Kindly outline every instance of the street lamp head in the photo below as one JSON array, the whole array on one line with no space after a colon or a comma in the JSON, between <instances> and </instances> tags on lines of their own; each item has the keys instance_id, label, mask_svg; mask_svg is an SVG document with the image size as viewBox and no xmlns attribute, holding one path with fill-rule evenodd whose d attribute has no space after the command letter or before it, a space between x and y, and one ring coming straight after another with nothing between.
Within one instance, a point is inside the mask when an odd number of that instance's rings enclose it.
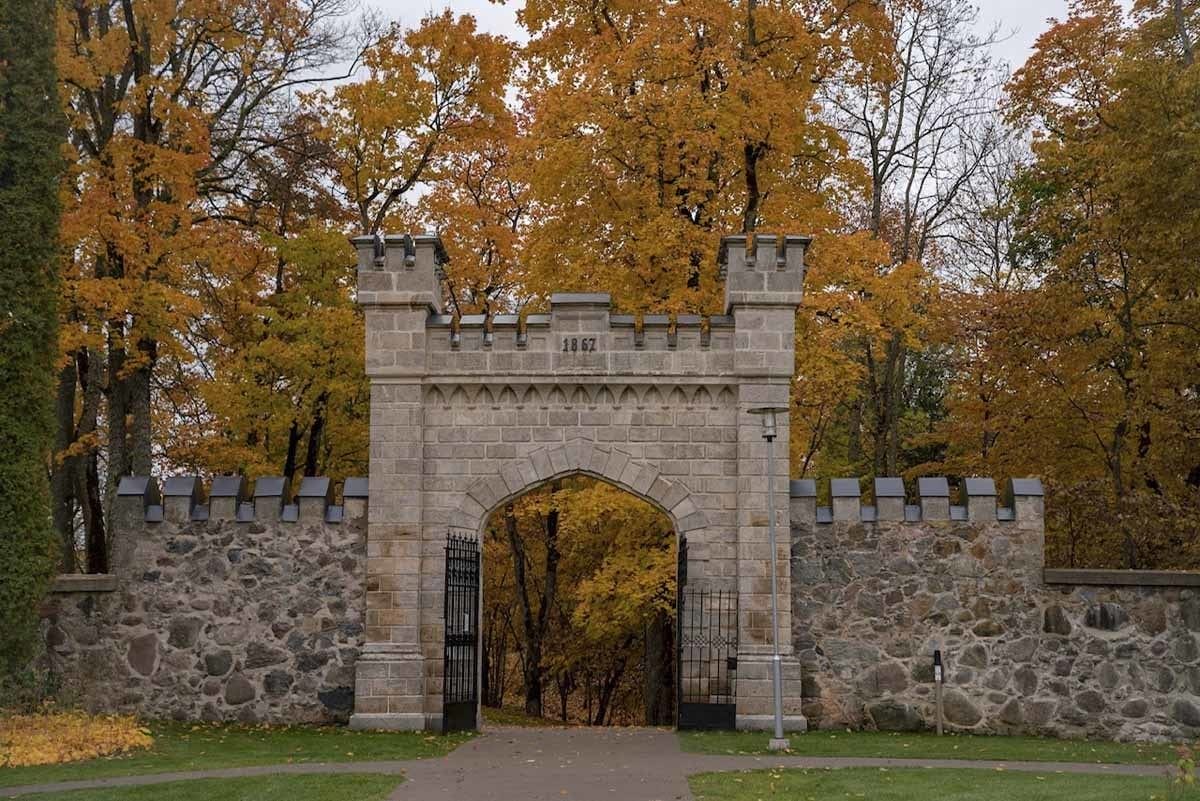
<instances>
[{"instance_id":1,"label":"street lamp head","mask_svg":"<svg viewBox=\"0 0 1200 801\"><path fill-rule=\"evenodd\" d=\"M763 424L763 438L768 441L772 441L777 434L777 427L776 422L777 414L789 412L788 407L774 406L765 406L752 408L748 410L749 413L761 416Z\"/></svg>"}]
</instances>

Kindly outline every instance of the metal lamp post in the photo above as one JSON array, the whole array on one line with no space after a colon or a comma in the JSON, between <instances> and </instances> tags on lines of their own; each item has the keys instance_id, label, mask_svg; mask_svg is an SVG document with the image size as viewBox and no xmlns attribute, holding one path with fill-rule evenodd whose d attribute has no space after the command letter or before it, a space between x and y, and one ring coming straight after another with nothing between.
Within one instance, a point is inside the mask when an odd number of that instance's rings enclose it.
<instances>
[{"instance_id":1,"label":"metal lamp post","mask_svg":"<svg viewBox=\"0 0 1200 801\"><path fill-rule=\"evenodd\" d=\"M769 750L787 750L790 742L784 737L783 724L781 660L779 648L776 525L776 511L774 495L775 463L773 442L777 434L776 414L787 412L787 407L760 407L750 409L749 413L761 416L763 427L762 437L768 444L768 525L771 560L770 578L772 621L772 676L774 703L774 735L769 744Z\"/></svg>"}]
</instances>

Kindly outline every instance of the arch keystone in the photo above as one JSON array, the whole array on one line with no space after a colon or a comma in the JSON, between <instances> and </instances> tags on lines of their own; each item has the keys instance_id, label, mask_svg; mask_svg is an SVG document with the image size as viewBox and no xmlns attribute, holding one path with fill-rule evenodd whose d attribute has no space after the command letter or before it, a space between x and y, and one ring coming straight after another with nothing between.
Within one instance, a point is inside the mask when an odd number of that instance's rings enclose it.
<instances>
[{"instance_id":1,"label":"arch keystone","mask_svg":"<svg viewBox=\"0 0 1200 801\"><path fill-rule=\"evenodd\" d=\"M565 444L562 449L568 469L576 470L580 469L580 439L572 439Z\"/></svg>"},{"instance_id":2,"label":"arch keystone","mask_svg":"<svg viewBox=\"0 0 1200 801\"><path fill-rule=\"evenodd\" d=\"M560 446L550 449L548 454L553 474L561 474L572 468L568 461L564 447Z\"/></svg>"}]
</instances>

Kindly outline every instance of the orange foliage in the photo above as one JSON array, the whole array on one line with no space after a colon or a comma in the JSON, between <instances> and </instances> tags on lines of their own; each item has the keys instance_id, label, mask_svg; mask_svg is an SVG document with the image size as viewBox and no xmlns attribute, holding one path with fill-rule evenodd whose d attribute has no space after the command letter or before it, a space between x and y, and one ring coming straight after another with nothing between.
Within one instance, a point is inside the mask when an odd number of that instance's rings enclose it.
<instances>
[{"instance_id":1,"label":"orange foliage","mask_svg":"<svg viewBox=\"0 0 1200 801\"><path fill-rule=\"evenodd\" d=\"M153 743L150 733L131 716L96 716L76 711L52 713L0 716L0 767L15 767L63 763L122 754L151 747Z\"/></svg>"}]
</instances>

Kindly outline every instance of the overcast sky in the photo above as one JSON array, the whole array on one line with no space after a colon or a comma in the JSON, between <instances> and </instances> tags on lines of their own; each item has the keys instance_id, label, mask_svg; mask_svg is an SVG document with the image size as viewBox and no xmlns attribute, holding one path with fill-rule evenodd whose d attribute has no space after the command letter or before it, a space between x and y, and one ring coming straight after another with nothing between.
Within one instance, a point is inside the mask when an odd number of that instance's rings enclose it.
<instances>
[{"instance_id":1,"label":"overcast sky","mask_svg":"<svg viewBox=\"0 0 1200 801\"><path fill-rule=\"evenodd\" d=\"M1047 28L1047 17L1065 17L1067 8L1067 0L977 0L981 13L981 28L988 29L998 25L1003 40L996 47L996 57L1009 63L1012 68L1019 67L1028 55L1037 36ZM485 0L367 0L370 5L380 10L385 17L399 21L407 26L415 25L424 14L432 10L440 10L448 6L456 12L473 14L479 22L480 28L516 38L520 37L521 31L516 22L516 13L524 0L509 0L502 5Z\"/></svg>"}]
</instances>

